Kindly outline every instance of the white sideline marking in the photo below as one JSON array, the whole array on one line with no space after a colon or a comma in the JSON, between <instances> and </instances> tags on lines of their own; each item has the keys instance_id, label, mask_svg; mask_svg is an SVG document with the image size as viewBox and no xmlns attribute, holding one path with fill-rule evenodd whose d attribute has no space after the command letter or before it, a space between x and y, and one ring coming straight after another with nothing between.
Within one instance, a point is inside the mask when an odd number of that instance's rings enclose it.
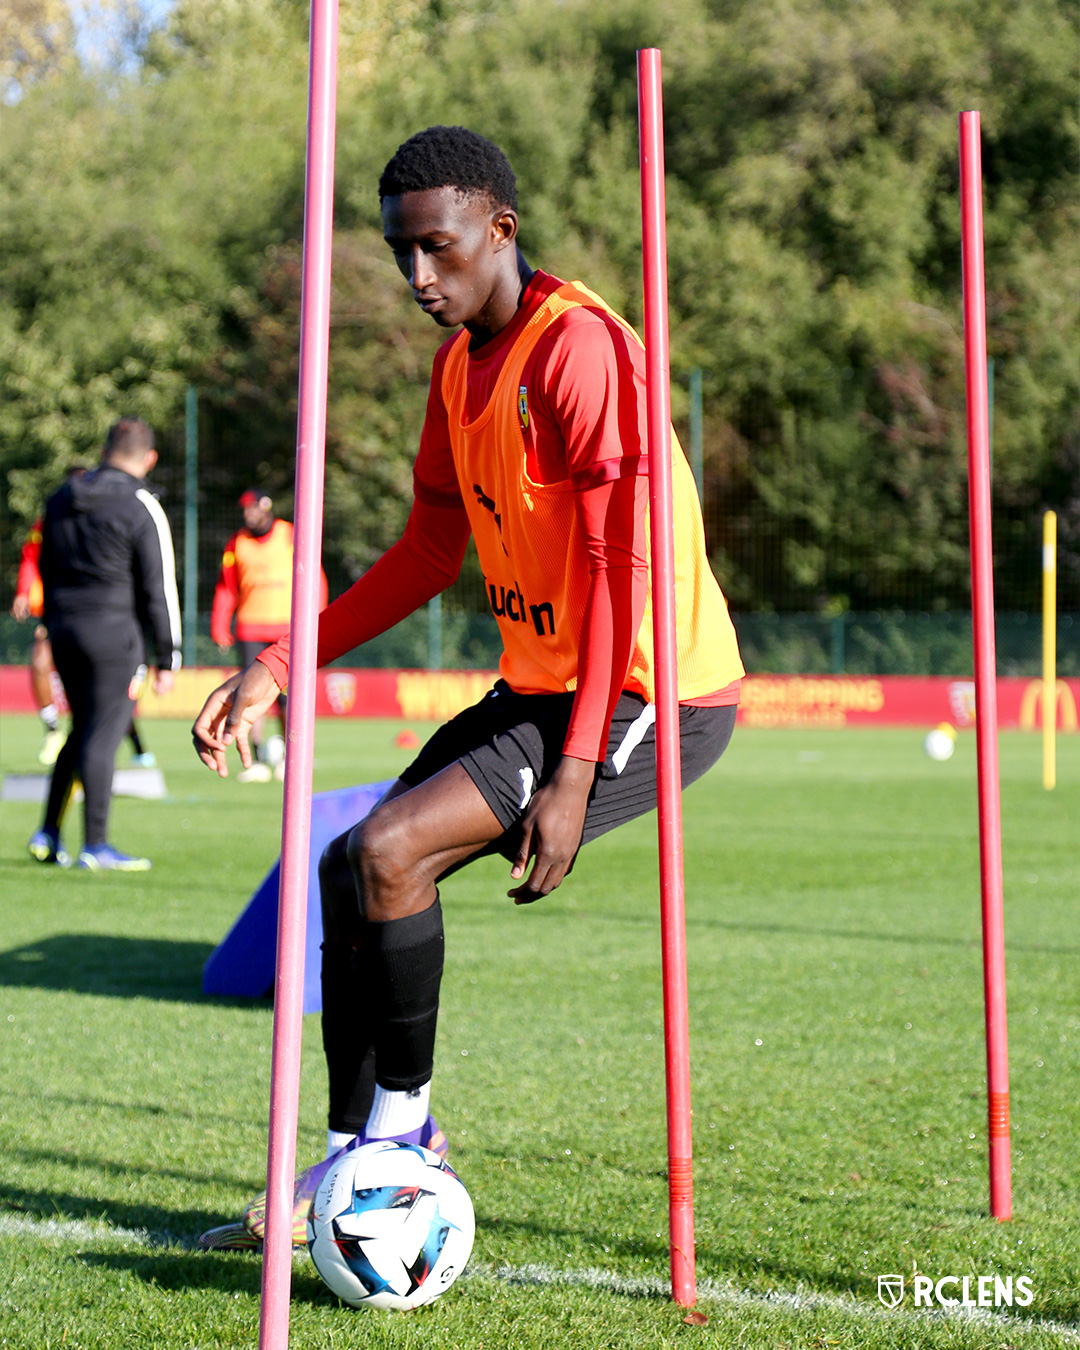
<instances>
[{"instance_id":1,"label":"white sideline marking","mask_svg":"<svg viewBox=\"0 0 1080 1350\"><path fill-rule=\"evenodd\" d=\"M929 1319L971 1320L1012 1336L1036 1332L1052 1332L1080 1346L1080 1330L1075 1325L1023 1317L989 1309L884 1309L850 1297L822 1294L807 1289L755 1291L708 1279L697 1281L698 1302L746 1308L766 1308L792 1312L822 1310L836 1311L854 1320L924 1324ZM530 1264L520 1267L469 1264L464 1278L500 1280L510 1284L591 1288L629 1297L669 1300L671 1283L664 1279L620 1276L597 1268L566 1270L541 1264Z\"/></svg>"},{"instance_id":2,"label":"white sideline marking","mask_svg":"<svg viewBox=\"0 0 1080 1350\"><path fill-rule=\"evenodd\" d=\"M822 1294L807 1289L755 1291L704 1278L697 1283L698 1303L795 1312L821 1310L836 1311L857 1321L922 1324L929 1320L968 1320L1014 1335L1049 1332L1080 1346L1080 1330L1075 1325L1025 1317L989 1309L886 1310L848 1296ZM462 1277L468 1280L491 1280L518 1285L578 1287L607 1291L620 1296L662 1300L670 1298L670 1283L665 1279L621 1276L598 1268L563 1269L539 1263L514 1266L471 1263ZM196 1239L192 1236L114 1226L103 1220L39 1219L32 1216L0 1212L0 1236L77 1241L122 1241L150 1248L167 1247L195 1250ZM305 1249L295 1249L293 1258L306 1259ZM227 1253L206 1253L207 1257L231 1255Z\"/></svg>"},{"instance_id":3,"label":"white sideline marking","mask_svg":"<svg viewBox=\"0 0 1080 1350\"><path fill-rule=\"evenodd\" d=\"M41 1219L25 1215L0 1213L0 1236L18 1236L45 1239L59 1239L79 1242L108 1240L129 1242L148 1247L163 1247L167 1246L194 1249L195 1239L171 1233L152 1233L145 1229L130 1229L112 1225L104 1220Z\"/></svg>"}]
</instances>

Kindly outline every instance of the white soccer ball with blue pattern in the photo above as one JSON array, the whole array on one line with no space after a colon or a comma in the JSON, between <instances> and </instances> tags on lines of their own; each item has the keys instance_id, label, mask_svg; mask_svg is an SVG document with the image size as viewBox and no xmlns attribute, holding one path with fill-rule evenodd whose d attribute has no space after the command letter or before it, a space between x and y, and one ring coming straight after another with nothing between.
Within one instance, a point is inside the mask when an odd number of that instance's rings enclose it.
<instances>
[{"instance_id":1,"label":"white soccer ball with blue pattern","mask_svg":"<svg viewBox=\"0 0 1080 1350\"><path fill-rule=\"evenodd\" d=\"M447 1290L465 1267L473 1245L475 1222L471 1198L457 1175L437 1154L420 1146L391 1141L377 1141L344 1154L329 1170L316 1191L307 1225L308 1248L319 1275L338 1297L351 1306L409 1310L430 1302Z\"/></svg>"}]
</instances>

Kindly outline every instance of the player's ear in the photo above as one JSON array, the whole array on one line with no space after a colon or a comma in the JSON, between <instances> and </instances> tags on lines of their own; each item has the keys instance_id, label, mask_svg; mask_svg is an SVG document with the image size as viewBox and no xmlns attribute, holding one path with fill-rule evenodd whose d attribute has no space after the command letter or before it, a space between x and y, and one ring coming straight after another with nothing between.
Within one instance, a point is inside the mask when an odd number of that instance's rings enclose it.
<instances>
[{"instance_id":1,"label":"player's ear","mask_svg":"<svg viewBox=\"0 0 1080 1350\"><path fill-rule=\"evenodd\" d=\"M491 227L493 244L496 252L500 251L515 241L518 228L518 217L516 212L506 207L501 207L491 216Z\"/></svg>"}]
</instances>

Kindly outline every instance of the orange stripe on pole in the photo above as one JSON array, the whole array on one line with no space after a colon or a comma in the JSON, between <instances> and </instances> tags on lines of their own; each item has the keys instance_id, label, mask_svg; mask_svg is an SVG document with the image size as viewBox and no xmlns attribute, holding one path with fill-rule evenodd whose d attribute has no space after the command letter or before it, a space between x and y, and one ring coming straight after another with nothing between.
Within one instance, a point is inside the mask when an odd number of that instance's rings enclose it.
<instances>
[{"instance_id":1,"label":"orange stripe on pole","mask_svg":"<svg viewBox=\"0 0 1080 1350\"><path fill-rule=\"evenodd\" d=\"M681 787L674 568L671 444L661 54L656 48L637 52L642 219L652 584L656 678L656 720L661 923L668 1139L669 1209L672 1296L679 1305L690 1306L696 1301L688 1005L682 836Z\"/></svg>"},{"instance_id":2,"label":"orange stripe on pole","mask_svg":"<svg viewBox=\"0 0 1080 1350\"><path fill-rule=\"evenodd\" d=\"M309 856L328 361L335 132L338 0L311 0L308 124L304 235L289 693L272 1051L266 1222L259 1342L260 1350L285 1350L288 1344L292 1251L292 1204L299 1089L307 891Z\"/></svg>"},{"instance_id":3,"label":"orange stripe on pole","mask_svg":"<svg viewBox=\"0 0 1080 1350\"><path fill-rule=\"evenodd\" d=\"M1000 1220L1012 1218L1011 1159L1007 1104L1009 1093L997 718L995 637L991 524L990 449L986 351L986 319L983 242L980 114L975 110L959 114L959 141L965 361L966 380L973 633L974 639L986 1049L988 1072L988 1124L991 1215Z\"/></svg>"}]
</instances>

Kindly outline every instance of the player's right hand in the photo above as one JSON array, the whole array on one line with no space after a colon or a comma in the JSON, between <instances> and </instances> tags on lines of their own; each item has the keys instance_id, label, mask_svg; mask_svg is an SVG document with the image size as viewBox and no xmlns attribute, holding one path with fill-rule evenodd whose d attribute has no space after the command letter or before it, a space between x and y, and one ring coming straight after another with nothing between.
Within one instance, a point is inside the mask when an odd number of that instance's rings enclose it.
<instances>
[{"instance_id":1,"label":"player's right hand","mask_svg":"<svg viewBox=\"0 0 1080 1350\"><path fill-rule=\"evenodd\" d=\"M249 768L253 760L249 738L252 727L275 703L281 692L267 667L256 659L246 670L231 677L211 693L192 727L193 742L198 756L206 766L223 777L228 777L226 750L235 741L244 768Z\"/></svg>"},{"instance_id":2,"label":"player's right hand","mask_svg":"<svg viewBox=\"0 0 1080 1350\"><path fill-rule=\"evenodd\" d=\"M11 609L11 616L20 622L25 620L30 614L30 605L27 597L23 595L17 595L14 600Z\"/></svg>"}]
</instances>

